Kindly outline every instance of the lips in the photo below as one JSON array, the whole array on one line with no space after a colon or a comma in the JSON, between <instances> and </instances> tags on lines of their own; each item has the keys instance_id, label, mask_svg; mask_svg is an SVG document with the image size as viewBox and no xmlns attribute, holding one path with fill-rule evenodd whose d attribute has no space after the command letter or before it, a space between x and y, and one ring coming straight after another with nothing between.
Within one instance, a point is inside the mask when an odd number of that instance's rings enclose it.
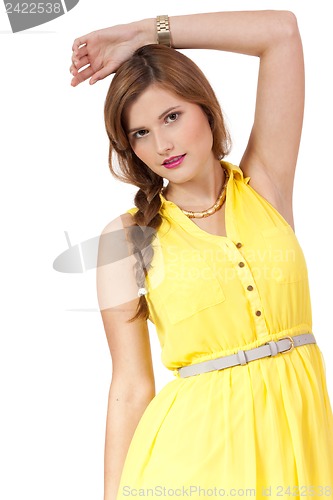
<instances>
[{"instance_id":1,"label":"lips","mask_svg":"<svg viewBox=\"0 0 333 500\"><path fill-rule=\"evenodd\" d=\"M164 161L162 165L168 168L180 164L185 156L185 154L177 156L175 156L171 157Z\"/></svg>"}]
</instances>

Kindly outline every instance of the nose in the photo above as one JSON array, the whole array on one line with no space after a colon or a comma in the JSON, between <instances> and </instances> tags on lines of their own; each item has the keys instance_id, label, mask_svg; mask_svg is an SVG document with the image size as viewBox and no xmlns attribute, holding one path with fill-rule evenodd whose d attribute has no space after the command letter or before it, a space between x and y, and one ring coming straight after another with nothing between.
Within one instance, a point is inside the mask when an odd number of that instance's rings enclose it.
<instances>
[{"instance_id":1,"label":"nose","mask_svg":"<svg viewBox=\"0 0 333 500\"><path fill-rule=\"evenodd\" d=\"M169 151L173 149L173 144L170 138L165 132L160 131L155 133L155 140L156 150L159 155L164 156Z\"/></svg>"}]
</instances>

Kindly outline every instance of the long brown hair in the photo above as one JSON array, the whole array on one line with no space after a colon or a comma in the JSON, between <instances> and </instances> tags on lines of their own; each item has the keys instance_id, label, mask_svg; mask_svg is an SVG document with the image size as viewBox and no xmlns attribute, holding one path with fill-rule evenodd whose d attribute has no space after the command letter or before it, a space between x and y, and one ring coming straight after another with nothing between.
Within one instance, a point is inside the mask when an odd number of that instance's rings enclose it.
<instances>
[{"instance_id":1,"label":"long brown hair","mask_svg":"<svg viewBox=\"0 0 333 500\"><path fill-rule=\"evenodd\" d=\"M155 233L162 223L162 218L159 212L161 205L159 193L163 185L163 178L154 172L136 156L130 145L125 124L124 113L128 105L134 102L150 85L154 84L179 96L184 100L201 106L207 117L212 131L213 141L212 151L217 159L222 159L230 152L231 142L229 133L225 125L223 115L214 91L203 73L193 61L180 52L162 45L150 44L137 49L131 57L119 67L111 83L105 100L104 113L106 130L110 141L108 158L110 171L115 178L129 184L136 185L139 189L134 196L134 203L138 210L133 216L134 225L136 230L129 232L133 251L137 260L135 267L135 274L137 283L140 288L145 286L145 277L150 269L153 256L153 252L151 243ZM135 316L131 318L128 323L140 318L149 319L149 310L147 300L143 294L139 300ZM120 174L114 169L114 156L118 161L120 168ZM147 226L155 231L146 230Z\"/></svg>"}]
</instances>

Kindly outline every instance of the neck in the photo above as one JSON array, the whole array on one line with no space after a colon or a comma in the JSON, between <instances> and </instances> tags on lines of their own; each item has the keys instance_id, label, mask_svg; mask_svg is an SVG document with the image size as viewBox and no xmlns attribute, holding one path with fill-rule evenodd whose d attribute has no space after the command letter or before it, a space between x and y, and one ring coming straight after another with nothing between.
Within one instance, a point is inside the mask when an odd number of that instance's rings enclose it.
<instances>
[{"instance_id":1,"label":"neck","mask_svg":"<svg viewBox=\"0 0 333 500\"><path fill-rule=\"evenodd\" d=\"M191 181L181 184L169 183L163 192L163 196L168 200L173 202L184 209L188 210L199 211L204 210L212 206L219 197L226 178L226 176L219 160L215 160L213 164L213 168L210 167L211 172L207 174L206 169L202 171L200 178L192 179Z\"/></svg>"}]
</instances>

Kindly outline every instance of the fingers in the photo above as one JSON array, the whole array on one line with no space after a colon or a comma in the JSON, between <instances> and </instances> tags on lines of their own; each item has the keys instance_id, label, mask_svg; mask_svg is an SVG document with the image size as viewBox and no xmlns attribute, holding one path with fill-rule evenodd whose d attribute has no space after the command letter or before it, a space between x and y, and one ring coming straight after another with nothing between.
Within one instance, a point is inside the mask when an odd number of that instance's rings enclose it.
<instances>
[{"instance_id":1,"label":"fingers","mask_svg":"<svg viewBox=\"0 0 333 500\"><path fill-rule=\"evenodd\" d=\"M76 76L77 72L78 72L76 68L76 65L72 63L72 64L69 68L69 70L73 76Z\"/></svg>"},{"instance_id":2,"label":"fingers","mask_svg":"<svg viewBox=\"0 0 333 500\"><path fill-rule=\"evenodd\" d=\"M92 70L91 66L88 66L88 67L80 72L77 72L73 77L71 82L71 86L75 87L76 86L89 78L93 75L94 75L94 71Z\"/></svg>"},{"instance_id":3,"label":"fingers","mask_svg":"<svg viewBox=\"0 0 333 500\"><path fill-rule=\"evenodd\" d=\"M84 56L86 57L82 57L80 60L74 59L74 65L75 69L79 71L82 68L88 64L90 64L88 57ZM72 64L71 68L73 66Z\"/></svg>"},{"instance_id":4,"label":"fingers","mask_svg":"<svg viewBox=\"0 0 333 500\"><path fill-rule=\"evenodd\" d=\"M79 48L75 51L73 51L72 58L75 57L73 58L79 59L87 55L88 55L88 50L87 45L85 45Z\"/></svg>"},{"instance_id":5,"label":"fingers","mask_svg":"<svg viewBox=\"0 0 333 500\"><path fill-rule=\"evenodd\" d=\"M85 48L79 50L76 56L74 52L73 51L72 58L72 63L69 69L72 75L75 77L77 76L79 70L85 66L90 63L90 62L87 56L88 51L86 50L86 46L83 47ZM74 81L76 81L76 85L75 86L79 83L81 83L77 80Z\"/></svg>"},{"instance_id":6,"label":"fingers","mask_svg":"<svg viewBox=\"0 0 333 500\"><path fill-rule=\"evenodd\" d=\"M89 78L91 78L89 83L92 85L97 81L102 79L114 72L115 72L116 68L114 64L107 64L98 71L96 71L96 58L94 52L94 32L87 35L79 37L74 40L72 47L72 63L69 69L73 77L70 84L74 87L81 83ZM106 62L103 61L97 65L101 66ZM91 64L95 69L91 69Z\"/></svg>"},{"instance_id":7,"label":"fingers","mask_svg":"<svg viewBox=\"0 0 333 500\"><path fill-rule=\"evenodd\" d=\"M78 51L80 46L87 43L88 34L84 36L80 37L74 40L72 47L72 51L75 52L77 52Z\"/></svg>"},{"instance_id":8,"label":"fingers","mask_svg":"<svg viewBox=\"0 0 333 500\"><path fill-rule=\"evenodd\" d=\"M94 72L90 66L79 72L78 70L82 67L89 63L87 58L83 58L80 62L80 66L76 66L76 67L72 65L70 69L73 76L71 83L72 86L75 86L91 77L89 84L92 85L98 81L103 79L116 71L115 65L110 64L104 67L100 71Z\"/></svg>"},{"instance_id":9,"label":"fingers","mask_svg":"<svg viewBox=\"0 0 333 500\"><path fill-rule=\"evenodd\" d=\"M109 64L98 71L94 74L89 83L91 84L91 85L95 83L96 81L101 80L108 76L112 73L115 72L115 68L111 65Z\"/></svg>"},{"instance_id":10,"label":"fingers","mask_svg":"<svg viewBox=\"0 0 333 500\"><path fill-rule=\"evenodd\" d=\"M72 57L72 65L73 63L76 67L77 65L76 63L82 59L82 58L87 56L88 54L87 46L83 46L83 47L79 49L75 52L73 50Z\"/></svg>"}]
</instances>

